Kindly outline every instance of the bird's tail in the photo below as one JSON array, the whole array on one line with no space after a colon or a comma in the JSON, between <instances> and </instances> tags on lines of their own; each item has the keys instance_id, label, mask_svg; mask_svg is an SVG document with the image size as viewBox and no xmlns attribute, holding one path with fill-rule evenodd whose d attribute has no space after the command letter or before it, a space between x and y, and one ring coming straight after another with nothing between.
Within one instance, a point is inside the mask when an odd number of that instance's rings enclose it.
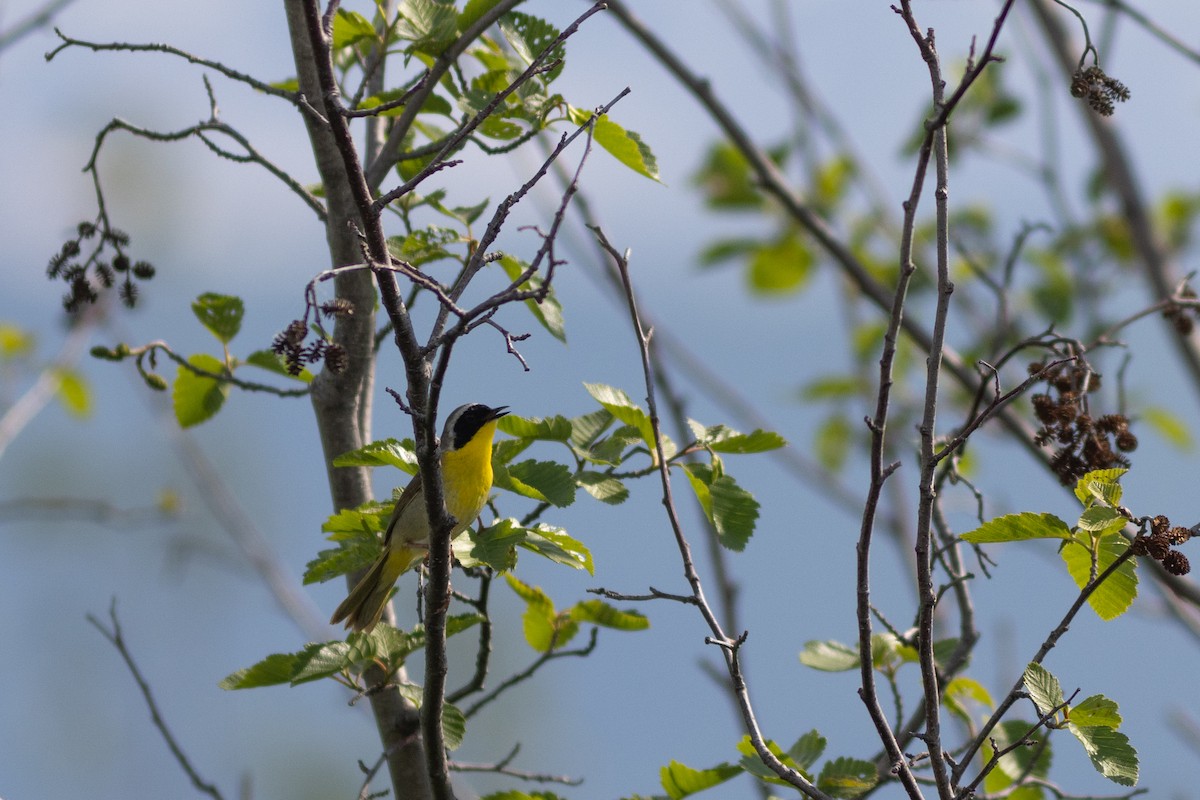
<instances>
[{"instance_id":1,"label":"bird's tail","mask_svg":"<svg viewBox=\"0 0 1200 800\"><path fill-rule=\"evenodd\" d=\"M347 628L369 632L378 622L387 603L393 586L400 575L425 555L425 550L403 547L395 549L386 549L335 611L329 623L336 624L344 620Z\"/></svg>"}]
</instances>

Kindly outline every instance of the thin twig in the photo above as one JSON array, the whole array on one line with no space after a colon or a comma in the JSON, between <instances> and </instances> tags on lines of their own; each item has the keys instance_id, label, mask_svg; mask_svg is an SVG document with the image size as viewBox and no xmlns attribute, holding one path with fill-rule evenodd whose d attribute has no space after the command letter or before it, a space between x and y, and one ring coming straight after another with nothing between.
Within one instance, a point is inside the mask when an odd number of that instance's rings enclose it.
<instances>
[{"instance_id":1,"label":"thin twig","mask_svg":"<svg viewBox=\"0 0 1200 800\"><path fill-rule=\"evenodd\" d=\"M214 785L204 780L193 766L167 725L158 707L149 684L143 676L125 642L116 611L116 598L114 597L110 605L109 614L111 628L106 628L95 616L88 614L85 619L94 627L116 648L136 682L151 715L152 722L159 732L175 760L188 776L193 786L199 791L217 800L223 800L223 796Z\"/></svg>"}]
</instances>

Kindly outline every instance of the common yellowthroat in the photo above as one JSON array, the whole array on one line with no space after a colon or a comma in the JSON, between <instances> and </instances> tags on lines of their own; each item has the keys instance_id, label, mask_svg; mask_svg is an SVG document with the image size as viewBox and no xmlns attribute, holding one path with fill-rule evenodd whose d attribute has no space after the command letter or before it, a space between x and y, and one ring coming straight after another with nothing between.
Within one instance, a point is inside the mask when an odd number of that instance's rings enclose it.
<instances>
[{"instance_id":1,"label":"common yellowthroat","mask_svg":"<svg viewBox=\"0 0 1200 800\"><path fill-rule=\"evenodd\" d=\"M446 510L457 521L450 537L457 536L478 517L487 499L493 480L491 457L494 436L498 419L508 413L507 406L492 408L476 402L457 407L447 418L439 444ZM346 627L359 631L370 631L379 621L393 586L400 575L422 559L427 551L430 531L420 475L415 475L397 500L387 526L381 555L332 615L331 625L345 620Z\"/></svg>"}]
</instances>

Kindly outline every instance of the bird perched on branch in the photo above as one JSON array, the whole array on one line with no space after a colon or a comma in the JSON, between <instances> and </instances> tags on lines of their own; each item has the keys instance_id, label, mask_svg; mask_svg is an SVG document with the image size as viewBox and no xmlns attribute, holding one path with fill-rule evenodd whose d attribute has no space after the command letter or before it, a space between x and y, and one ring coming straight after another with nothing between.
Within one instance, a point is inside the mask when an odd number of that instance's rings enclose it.
<instances>
[{"instance_id":1,"label":"bird perched on branch","mask_svg":"<svg viewBox=\"0 0 1200 800\"><path fill-rule=\"evenodd\" d=\"M346 627L359 631L371 631L379 621L393 586L400 575L424 558L429 546L430 530L420 474L413 477L396 502L385 532L382 553L333 614L331 624L345 621ZM493 477L491 458L494 436L498 420L507 413L506 406L492 408L476 402L457 407L447 418L439 444L446 511L456 520L451 538L465 530L480 514L491 489Z\"/></svg>"}]
</instances>

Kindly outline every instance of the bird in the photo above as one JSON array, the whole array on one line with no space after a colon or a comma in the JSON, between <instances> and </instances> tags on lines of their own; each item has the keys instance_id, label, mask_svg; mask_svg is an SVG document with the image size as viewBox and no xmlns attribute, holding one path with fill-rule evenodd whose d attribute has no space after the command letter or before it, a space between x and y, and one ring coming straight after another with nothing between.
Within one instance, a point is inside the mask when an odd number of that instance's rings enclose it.
<instances>
[{"instance_id":1,"label":"bird","mask_svg":"<svg viewBox=\"0 0 1200 800\"><path fill-rule=\"evenodd\" d=\"M423 559L428 549L430 529L420 474L414 476L398 498L384 534L382 553L334 612L329 624L345 621L346 628L369 633L379 621L393 586L401 574ZM478 403L469 403L458 407L447 418L439 444L446 511L456 520L451 538L465 530L480 514L490 491L493 479L491 460L494 436L499 419L507 414L507 405L494 408Z\"/></svg>"}]
</instances>

